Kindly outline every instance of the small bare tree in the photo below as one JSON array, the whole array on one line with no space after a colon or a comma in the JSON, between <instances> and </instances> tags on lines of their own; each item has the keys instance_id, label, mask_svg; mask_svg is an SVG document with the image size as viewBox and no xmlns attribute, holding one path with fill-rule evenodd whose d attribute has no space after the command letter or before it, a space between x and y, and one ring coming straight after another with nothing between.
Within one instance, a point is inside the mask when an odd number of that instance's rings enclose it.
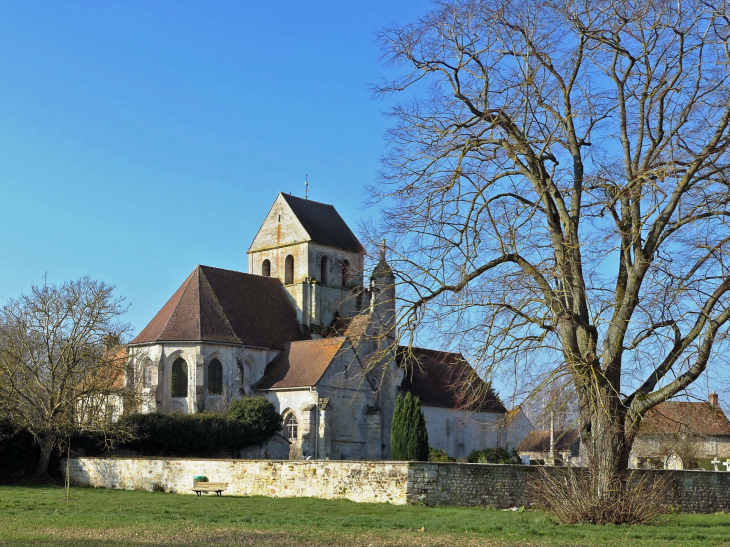
<instances>
[{"instance_id":1,"label":"small bare tree","mask_svg":"<svg viewBox=\"0 0 730 547\"><path fill-rule=\"evenodd\" d=\"M405 69L404 76L382 83L375 92L389 94L408 90L413 98L390 111L394 121L380 179L372 188L373 201L384 206L383 223L377 231L388 238L403 308L399 317L402 337L420 330L464 349L484 375L506 369L518 383L549 363L564 362L578 397L582 443L587 452L599 500L610 497L617 478L627 469L629 453L642 417L651 408L690 387L712 361L723 363L730 309L730 225L730 84L730 18L725 0L559 0L539 2L524 0L445 0L413 24L385 29L380 37L386 59Z\"/></svg>"},{"instance_id":2,"label":"small bare tree","mask_svg":"<svg viewBox=\"0 0 730 547\"><path fill-rule=\"evenodd\" d=\"M52 450L61 446L71 435L82 430L97 432L110 441L131 434L121 430L115 419L125 406L134 407L134 392L126 387L127 351L120 346L120 334L127 328L118 321L125 310L123 299L113 294L113 287L85 277L59 286L33 286L30 293L8 303L0 309L0 414L5 414L17 427L30 431L42 450L37 473L46 476Z\"/></svg>"}]
</instances>

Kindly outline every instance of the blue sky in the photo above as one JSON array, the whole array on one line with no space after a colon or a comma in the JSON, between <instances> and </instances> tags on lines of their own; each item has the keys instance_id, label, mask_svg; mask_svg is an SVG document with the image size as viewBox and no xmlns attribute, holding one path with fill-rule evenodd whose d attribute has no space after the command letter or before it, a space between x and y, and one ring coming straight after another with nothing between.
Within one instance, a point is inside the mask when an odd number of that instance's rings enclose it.
<instances>
[{"instance_id":1,"label":"blue sky","mask_svg":"<svg viewBox=\"0 0 730 547\"><path fill-rule=\"evenodd\" d=\"M304 176L309 173L311 199L333 203L352 227L376 211L363 210L364 186L373 180L383 148L387 104L372 99L368 86L386 72L380 61L374 33L392 22L408 22L428 8L428 3L374 1L357 4L337 2L134 2L4 1L0 7L0 277L0 303L27 291L47 273L52 284L86 275L114 284L131 305L127 319L138 333L198 263L246 271L246 249L279 190L302 196Z\"/></svg>"}]
</instances>

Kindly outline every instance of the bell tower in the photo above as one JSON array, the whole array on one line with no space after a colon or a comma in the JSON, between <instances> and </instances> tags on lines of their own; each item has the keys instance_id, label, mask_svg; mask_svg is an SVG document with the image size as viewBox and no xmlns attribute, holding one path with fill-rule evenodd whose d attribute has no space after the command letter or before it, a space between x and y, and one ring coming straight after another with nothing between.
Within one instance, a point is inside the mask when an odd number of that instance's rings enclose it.
<instances>
[{"instance_id":1,"label":"bell tower","mask_svg":"<svg viewBox=\"0 0 730 547\"><path fill-rule=\"evenodd\" d=\"M281 193L277 197L248 251L249 261L249 273L279 278L297 310L298 319L305 331L315 336L320 335L336 318L353 315L369 303L362 303L363 268L365 251L356 237L333 206Z\"/></svg>"}]
</instances>

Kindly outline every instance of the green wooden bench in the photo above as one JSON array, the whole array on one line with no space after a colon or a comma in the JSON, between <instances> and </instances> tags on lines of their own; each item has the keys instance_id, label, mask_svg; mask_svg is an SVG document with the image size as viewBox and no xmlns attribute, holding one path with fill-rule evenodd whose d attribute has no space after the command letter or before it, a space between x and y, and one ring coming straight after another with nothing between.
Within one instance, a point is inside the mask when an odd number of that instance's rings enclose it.
<instances>
[{"instance_id":1,"label":"green wooden bench","mask_svg":"<svg viewBox=\"0 0 730 547\"><path fill-rule=\"evenodd\" d=\"M212 492L216 493L219 497L222 496L222 492L228 487L228 483L203 482L204 481L194 481L194 485L192 489L197 495L199 497L201 497L202 493L208 492Z\"/></svg>"}]
</instances>

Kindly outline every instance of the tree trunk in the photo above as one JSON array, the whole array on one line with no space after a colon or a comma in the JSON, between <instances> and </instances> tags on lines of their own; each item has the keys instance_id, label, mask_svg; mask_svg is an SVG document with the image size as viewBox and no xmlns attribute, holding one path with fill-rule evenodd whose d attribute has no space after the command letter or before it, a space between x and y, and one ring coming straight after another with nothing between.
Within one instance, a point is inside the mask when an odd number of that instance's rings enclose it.
<instances>
[{"instance_id":1,"label":"tree trunk","mask_svg":"<svg viewBox=\"0 0 730 547\"><path fill-rule=\"evenodd\" d=\"M587 466L591 475L591 481L599 499L606 500L610 499L621 481L626 477L629 460L630 444L627 440L624 429L624 414L617 404L619 400L615 397L602 397L592 413Z\"/></svg>"},{"instance_id":2,"label":"tree trunk","mask_svg":"<svg viewBox=\"0 0 730 547\"><path fill-rule=\"evenodd\" d=\"M52 440L49 434L45 434L38 440L41 450L41 452L38 464L37 471L38 476L43 477L48 477L49 475L48 471L52 448Z\"/></svg>"}]
</instances>

